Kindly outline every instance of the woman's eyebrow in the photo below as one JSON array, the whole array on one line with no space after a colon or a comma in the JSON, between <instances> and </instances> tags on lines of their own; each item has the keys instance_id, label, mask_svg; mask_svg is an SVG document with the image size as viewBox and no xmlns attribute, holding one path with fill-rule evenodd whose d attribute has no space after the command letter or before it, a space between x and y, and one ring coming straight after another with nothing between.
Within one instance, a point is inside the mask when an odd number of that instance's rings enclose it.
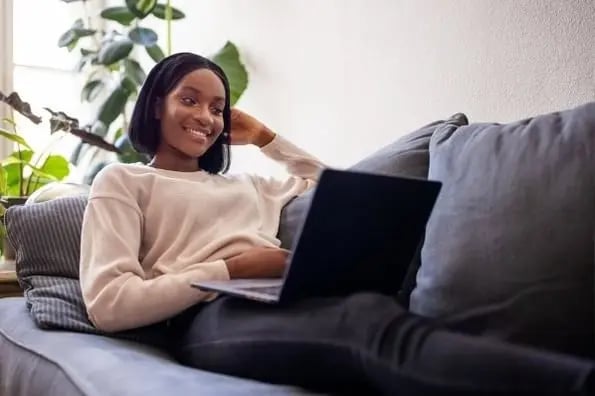
<instances>
[{"instance_id":1,"label":"woman's eyebrow","mask_svg":"<svg viewBox=\"0 0 595 396\"><path fill-rule=\"evenodd\" d=\"M181 90L189 90L198 95L201 95L202 93L201 91L191 86L183 86L182 85ZM216 96L215 95L214 100L219 101L223 101L225 100L224 97Z\"/></svg>"}]
</instances>

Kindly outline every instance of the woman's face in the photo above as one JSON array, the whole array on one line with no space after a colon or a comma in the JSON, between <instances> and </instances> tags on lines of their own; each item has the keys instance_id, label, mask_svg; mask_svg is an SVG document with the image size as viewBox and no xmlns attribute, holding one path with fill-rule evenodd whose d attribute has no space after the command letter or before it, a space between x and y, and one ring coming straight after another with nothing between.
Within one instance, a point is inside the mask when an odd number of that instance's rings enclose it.
<instances>
[{"instance_id":1,"label":"woman's face","mask_svg":"<svg viewBox=\"0 0 595 396\"><path fill-rule=\"evenodd\" d=\"M157 117L160 121L161 133L160 144L156 154L174 156L181 160L194 160L202 156L222 133L224 127L223 112L225 104L225 90L222 82L217 75L208 69L197 69L184 76L177 85L160 104L157 110Z\"/></svg>"}]
</instances>

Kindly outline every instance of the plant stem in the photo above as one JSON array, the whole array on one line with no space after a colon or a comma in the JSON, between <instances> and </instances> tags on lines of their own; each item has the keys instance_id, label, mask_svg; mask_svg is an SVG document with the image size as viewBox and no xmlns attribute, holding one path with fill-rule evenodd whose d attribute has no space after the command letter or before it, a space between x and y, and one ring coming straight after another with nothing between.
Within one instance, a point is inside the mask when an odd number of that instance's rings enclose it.
<instances>
[{"instance_id":1,"label":"plant stem","mask_svg":"<svg viewBox=\"0 0 595 396\"><path fill-rule=\"evenodd\" d=\"M122 111L122 121L123 119L122 126L122 133L124 134L128 133L128 127L126 110L125 105Z\"/></svg>"},{"instance_id":2,"label":"plant stem","mask_svg":"<svg viewBox=\"0 0 595 396\"><path fill-rule=\"evenodd\" d=\"M19 194L22 198L24 195L23 186L24 186L23 182L24 172L24 167L22 161L21 145L17 142L17 149L19 160ZM16 134L16 130L15 128L15 132Z\"/></svg>"},{"instance_id":3,"label":"plant stem","mask_svg":"<svg viewBox=\"0 0 595 396\"><path fill-rule=\"evenodd\" d=\"M93 29L92 24L92 20L89 13L87 5L87 1L83 0L82 3L84 14L87 20L88 27L89 29Z\"/></svg>"},{"instance_id":4,"label":"plant stem","mask_svg":"<svg viewBox=\"0 0 595 396\"><path fill-rule=\"evenodd\" d=\"M21 145L17 141L17 153L19 160L19 174L18 189L20 197L24 196L23 186L24 168L22 161ZM12 127L14 134L18 136L18 131L17 133L16 125L13 124Z\"/></svg>"},{"instance_id":5,"label":"plant stem","mask_svg":"<svg viewBox=\"0 0 595 396\"><path fill-rule=\"evenodd\" d=\"M89 12L86 0L82 0L83 6L83 8L85 17L87 20L88 29L94 30L93 29L93 27L92 18ZM97 50L99 50L101 46L99 40L97 39L96 32L96 34L95 34L91 36L93 40Z\"/></svg>"},{"instance_id":6,"label":"plant stem","mask_svg":"<svg viewBox=\"0 0 595 396\"><path fill-rule=\"evenodd\" d=\"M171 0L167 0L165 14L166 18L167 32L166 38L167 40L166 46L167 44L166 50L167 48L167 55L171 55L172 47L172 43L171 45L172 40L171 23L172 15L171 4Z\"/></svg>"}]
</instances>

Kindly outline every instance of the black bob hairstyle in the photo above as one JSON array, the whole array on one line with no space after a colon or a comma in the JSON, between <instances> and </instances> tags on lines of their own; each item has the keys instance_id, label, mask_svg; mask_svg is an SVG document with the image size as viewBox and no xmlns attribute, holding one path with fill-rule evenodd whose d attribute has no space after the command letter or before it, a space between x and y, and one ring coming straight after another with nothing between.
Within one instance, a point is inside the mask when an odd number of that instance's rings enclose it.
<instances>
[{"instance_id":1,"label":"black bob hairstyle","mask_svg":"<svg viewBox=\"0 0 595 396\"><path fill-rule=\"evenodd\" d=\"M230 168L230 135L231 121L230 90L227 78L223 70L211 60L195 54L185 52L171 55L158 62L149 73L141 89L132 114L128 135L134 149L139 152L154 156L159 145L161 136L160 122L155 115L157 106L176 86L184 76L197 69L208 69L217 75L223 83L225 91L225 105L223 111L224 128L221 134L209 149L198 160L200 169L213 174L224 173Z\"/></svg>"}]
</instances>

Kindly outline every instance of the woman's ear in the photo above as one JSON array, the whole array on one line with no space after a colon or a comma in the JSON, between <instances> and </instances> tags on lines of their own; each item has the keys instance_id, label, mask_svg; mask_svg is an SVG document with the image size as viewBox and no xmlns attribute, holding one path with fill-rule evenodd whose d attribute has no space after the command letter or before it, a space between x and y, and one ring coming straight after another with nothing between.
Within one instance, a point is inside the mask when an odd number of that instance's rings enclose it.
<instances>
[{"instance_id":1,"label":"woman's ear","mask_svg":"<svg viewBox=\"0 0 595 396\"><path fill-rule=\"evenodd\" d=\"M155 118L159 120L160 119L161 119L162 108L163 102L161 98L157 98L155 103L154 110Z\"/></svg>"}]
</instances>

